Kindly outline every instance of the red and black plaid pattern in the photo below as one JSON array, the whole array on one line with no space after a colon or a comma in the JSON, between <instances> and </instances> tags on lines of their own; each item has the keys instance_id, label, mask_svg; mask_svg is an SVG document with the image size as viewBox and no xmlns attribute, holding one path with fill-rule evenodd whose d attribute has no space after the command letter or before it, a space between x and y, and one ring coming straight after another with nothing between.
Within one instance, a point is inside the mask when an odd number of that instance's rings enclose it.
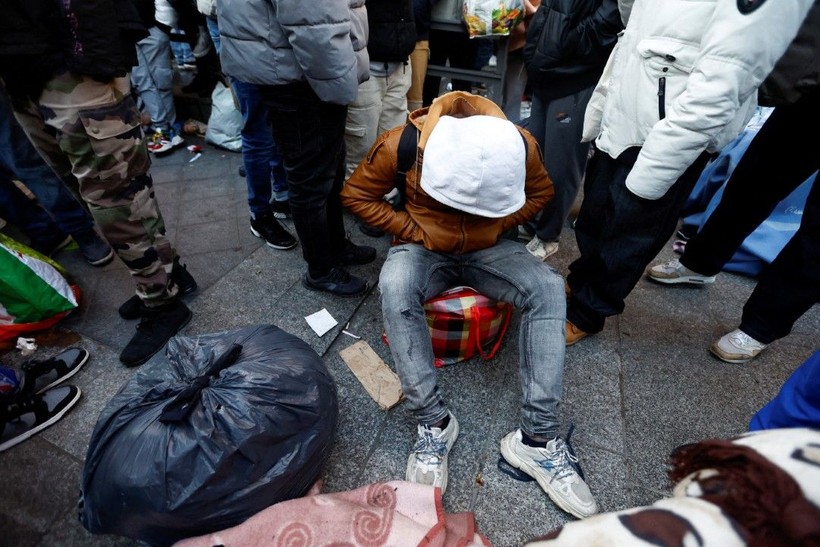
<instances>
[{"instance_id":1,"label":"red and black plaid pattern","mask_svg":"<svg viewBox=\"0 0 820 547\"><path fill-rule=\"evenodd\" d=\"M426 302L424 306L432 340L436 366L441 367L453 364L470 358L478 353L486 360L491 359L498 350L509 323L512 307L509 303L494 300L483 295L471 288L462 286L448 290Z\"/></svg>"}]
</instances>

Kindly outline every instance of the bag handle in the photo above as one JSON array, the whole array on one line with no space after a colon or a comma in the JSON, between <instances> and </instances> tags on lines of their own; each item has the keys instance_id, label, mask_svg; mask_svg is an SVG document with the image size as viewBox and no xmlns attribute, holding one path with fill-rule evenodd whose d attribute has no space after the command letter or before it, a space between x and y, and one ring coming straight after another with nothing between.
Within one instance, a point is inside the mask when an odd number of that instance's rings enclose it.
<instances>
[{"instance_id":1,"label":"bag handle","mask_svg":"<svg viewBox=\"0 0 820 547\"><path fill-rule=\"evenodd\" d=\"M481 316L478 305L471 306L470 311L471 317L476 317L476 321L471 321L471 330L470 335L473 335L473 325L476 325L477 332L475 334L474 338L479 355L486 361L492 359L498 351L508 328L511 317L511 313L509 313L509 303L503 309L504 321L498 332L498 337L494 345L489 352L485 353L481 344L481 326L480 324Z\"/></svg>"},{"instance_id":2,"label":"bag handle","mask_svg":"<svg viewBox=\"0 0 820 547\"><path fill-rule=\"evenodd\" d=\"M186 418L193 408L193 404L199 397L201 390L210 385L211 380L215 377L224 369L232 365L237 361L242 349L241 345L234 343L210 365L204 374L196 378L180 392L164 408L158 420L163 423L180 422Z\"/></svg>"}]
</instances>

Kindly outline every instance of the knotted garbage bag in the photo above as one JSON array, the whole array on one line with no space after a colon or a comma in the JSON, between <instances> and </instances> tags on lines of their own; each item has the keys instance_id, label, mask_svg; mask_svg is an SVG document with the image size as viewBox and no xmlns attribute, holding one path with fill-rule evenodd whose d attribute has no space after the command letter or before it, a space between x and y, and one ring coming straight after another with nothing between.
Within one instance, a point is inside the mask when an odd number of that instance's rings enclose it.
<instances>
[{"instance_id":1,"label":"knotted garbage bag","mask_svg":"<svg viewBox=\"0 0 820 547\"><path fill-rule=\"evenodd\" d=\"M166 349L167 362L139 371L105 407L93 432L82 475L79 521L91 532L117 534L160 545L234 526L272 504L304 495L319 477L329 456L337 424L338 406L334 382L321 359L306 342L269 324L229 332L171 339Z\"/></svg>"}]
</instances>

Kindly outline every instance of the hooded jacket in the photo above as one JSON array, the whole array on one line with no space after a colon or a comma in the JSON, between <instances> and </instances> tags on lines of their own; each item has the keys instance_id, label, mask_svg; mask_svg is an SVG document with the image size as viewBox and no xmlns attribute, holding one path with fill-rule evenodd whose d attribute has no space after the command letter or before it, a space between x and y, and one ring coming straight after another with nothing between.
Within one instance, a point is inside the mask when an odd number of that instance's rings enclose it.
<instances>
[{"instance_id":1,"label":"hooded jacket","mask_svg":"<svg viewBox=\"0 0 820 547\"><path fill-rule=\"evenodd\" d=\"M750 118L756 103L756 90L792 41L814 0L662 0L635 0L634 4L621 0L619 7L629 21L611 56L586 110L584 125L584 141L594 140L599 149L615 159L630 147L642 147L626 181L627 188L639 197L652 200L661 198L701 153L718 151L738 135Z\"/></svg>"},{"instance_id":2,"label":"hooded jacket","mask_svg":"<svg viewBox=\"0 0 820 547\"><path fill-rule=\"evenodd\" d=\"M409 122L419 131L417 159L406 175L406 191L405 210L397 211L382 198L394 187L397 168L397 153L403 127L395 128L381 135L342 189L342 204L366 223L393 234L405 242L417 243L434 252L461 254L492 247L505 232L533 218L554 195L552 184L545 170L537 141L525 130L519 129L527 142L525 192L525 204L512 214L499 218L490 218L474 215L448 206L433 199L420 187L424 151L431 133L442 116L464 117L482 115L506 119L499 107L487 99L463 92L452 92L438 98L430 107L417 110L410 114Z\"/></svg>"},{"instance_id":3,"label":"hooded jacket","mask_svg":"<svg viewBox=\"0 0 820 547\"><path fill-rule=\"evenodd\" d=\"M325 0L318 2L306 3L300 0L217 0L221 42L220 60L225 73L243 82L262 85L281 85L306 81L323 102L346 105L352 103L357 97L358 85L369 77L369 60L367 50L367 18L364 0Z\"/></svg>"}]
</instances>

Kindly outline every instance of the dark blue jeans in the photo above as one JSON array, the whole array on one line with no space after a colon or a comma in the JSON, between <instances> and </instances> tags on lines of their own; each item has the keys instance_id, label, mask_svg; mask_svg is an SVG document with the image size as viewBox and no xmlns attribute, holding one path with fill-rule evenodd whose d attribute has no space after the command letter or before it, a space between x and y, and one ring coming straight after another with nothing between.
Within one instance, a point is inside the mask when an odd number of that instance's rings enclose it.
<instances>
[{"instance_id":1,"label":"dark blue jeans","mask_svg":"<svg viewBox=\"0 0 820 547\"><path fill-rule=\"evenodd\" d=\"M312 276L323 275L339 263L341 252L345 244L345 229L340 194L344 178L344 135L347 107L321 101L306 81L287 85L259 87L263 103L269 109L274 141L281 154L287 176L291 212L304 257Z\"/></svg>"},{"instance_id":2,"label":"dark blue jeans","mask_svg":"<svg viewBox=\"0 0 820 547\"><path fill-rule=\"evenodd\" d=\"M288 186L282 159L273 139L268 108L263 104L260 92L261 86L242 82L232 77L232 83L238 99L244 122L241 134L242 140L242 153L248 191L248 202L250 211L253 217L270 212L270 204L274 192L280 200L288 199Z\"/></svg>"},{"instance_id":3,"label":"dark blue jeans","mask_svg":"<svg viewBox=\"0 0 820 547\"><path fill-rule=\"evenodd\" d=\"M720 203L698 234L688 242L681 261L686 267L705 275L713 275L719 272L748 235L771 214L776 205L820 167L814 123L820 121L820 93L815 92L802 98L795 104L776 108L752 142L735 169L726 187ZM809 194L798 231L770 265L765 268L755 289L745 304L740 328L759 342L768 343L788 335L797 319L820 300L820 185L816 181Z\"/></svg>"},{"instance_id":4,"label":"dark blue jeans","mask_svg":"<svg viewBox=\"0 0 820 547\"><path fill-rule=\"evenodd\" d=\"M637 196L626 188L625 181L638 155L639 147L626 150L617 160L598 150L590 161L585 180L584 199L576 225L576 238L581 256L570 265L570 273L567 280L571 290L570 304L567 311L567 319L585 332L593 333L602 331L606 317L622 313L624 301L642 275L647 265L657 254L675 230L682 207L710 156L704 153L687 169L663 197L657 200L648 200Z\"/></svg>"},{"instance_id":5,"label":"dark blue jeans","mask_svg":"<svg viewBox=\"0 0 820 547\"><path fill-rule=\"evenodd\" d=\"M55 225L66 234L81 234L93 228L93 219L62 181L43 160L31 144L26 135L14 118L8 97L4 91L0 91L0 163L0 215L23 231L32 241L33 246L56 240ZM29 199L12 183L14 179L22 181L37 198L42 207L38 206ZM76 186L76 180L71 181Z\"/></svg>"}]
</instances>

